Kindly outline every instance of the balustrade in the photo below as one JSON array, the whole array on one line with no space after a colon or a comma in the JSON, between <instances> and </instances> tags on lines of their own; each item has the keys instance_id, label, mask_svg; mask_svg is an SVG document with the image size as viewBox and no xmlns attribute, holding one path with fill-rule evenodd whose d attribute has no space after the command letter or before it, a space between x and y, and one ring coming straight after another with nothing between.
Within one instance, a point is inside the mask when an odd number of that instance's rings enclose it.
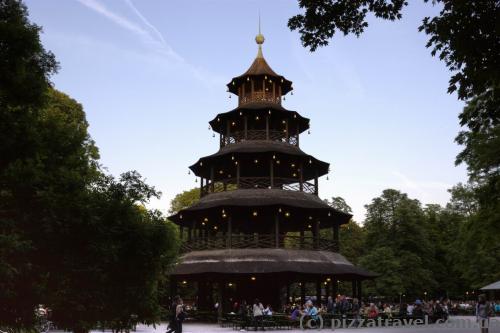
<instances>
[{"instance_id":1,"label":"balustrade","mask_svg":"<svg viewBox=\"0 0 500 333\"><path fill-rule=\"evenodd\" d=\"M239 189L277 189L293 191L299 191L312 194L316 194L316 185L313 183L304 181L301 186L299 179L291 178L273 177L271 186L271 177L241 177L237 178L233 177L218 181L204 185L201 189L201 196L204 196L210 193L215 193Z\"/></svg>"},{"instance_id":2,"label":"balustrade","mask_svg":"<svg viewBox=\"0 0 500 333\"><path fill-rule=\"evenodd\" d=\"M299 143L298 136L296 135L287 136L285 132L281 131L271 130L268 131L264 130L247 130L246 133L242 131L231 132L229 135L223 136L221 142L221 146L225 146L231 144L238 143L247 140L268 140L281 142L290 144L298 147Z\"/></svg>"},{"instance_id":3,"label":"balustrade","mask_svg":"<svg viewBox=\"0 0 500 333\"><path fill-rule=\"evenodd\" d=\"M308 236L299 236L279 235L279 244L276 244L276 235L272 234L230 234L226 233L225 235L220 235L200 237L196 237L188 241L181 242L181 252L186 252L204 250L210 250L230 248L235 249L270 248L278 248L296 250L313 250L338 252L338 243L330 239L320 238Z\"/></svg>"}]
</instances>

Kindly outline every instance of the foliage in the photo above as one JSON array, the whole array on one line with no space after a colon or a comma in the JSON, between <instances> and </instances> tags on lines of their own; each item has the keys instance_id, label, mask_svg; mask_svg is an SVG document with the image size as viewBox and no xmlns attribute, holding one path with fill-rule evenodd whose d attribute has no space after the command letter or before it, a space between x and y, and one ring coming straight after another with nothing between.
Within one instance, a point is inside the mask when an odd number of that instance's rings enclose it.
<instances>
[{"instance_id":1,"label":"foliage","mask_svg":"<svg viewBox=\"0 0 500 333\"><path fill-rule=\"evenodd\" d=\"M40 104L49 83L49 76L57 71L57 65L54 55L43 48L39 37L40 27L28 21L26 6L18 0L0 0L0 107L2 108L8 105L12 106Z\"/></svg>"},{"instance_id":2,"label":"foliage","mask_svg":"<svg viewBox=\"0 0 500 333\"><path fill-rule=\"evenodd\" d=\"M169 214L174 214L178 212L183 209L187 208L199 201L200 196L200 192L199 188L195 188L188 190L184 191L176 195L171 201L169 210Z\"/></svg>"},{"instance_id":3,"label":"foliage","mask_svg":"<svg viewBox=\"0 0 500 333\"><path fill-rule=\"evenodd\" d=\"M342 212L350 214L352 213L352 209L351 208L342 197L333 197L332 196L331 201L326 200L328 199L323 200L329 205L335 209Z\"/></svg>"},{"instance_id":4,"label":"foliage","mask_svg":"<svg viewBox=\"0 0 500 333\"><path fill-rule=\"evenodd\" d=\"M393 265L400 267L405 276L402 282L402 289L409 294L413 293L418 294L436 285L431 269L435 264L433 260L434 248L429 240L426 228L421 225L425 217L419 201L408 198L406 194L392 189L383 190L382 196L372 199L372 203L366 206L367 212L364 226L366 234L365 249L365 255L360 259L361 263L370 262L370 267L380 267L374 270L384 269L382 265L386 263L374 261L378 256L371 253L381 248L390 248L395 255L387 260L396 261ZM376 291L380 293L387 292L390 287L377 282Z\"/></svg>"},{"instance_id":5,"label":"foliage","mask_svg":"<svg viewBox=\"0 0 500 333\"><path fill-rule=\"evenodd\" d=\"M39 41L40 28L28 21L26 7L18 1L0 0L0 262L0 325L23 330L31 329L35 321L34 310L38 304L44 304L53 309L53 319L59 327L79 332L86 331L99 323L120 329L128 324L131 314L137 315L137 321L153 322L159 319L158 286L170 264L174 261L178 241L175 228L158 212L145 209L143 205L151 198L161 195L154 188L145 184L137 172L124 173L118 181L103 173L98 163L98 151L87 131L88 126L82 106L66 95L50 88L49 76L57 69L53 54L45 51Z\"/></svg>"}]
</instances>

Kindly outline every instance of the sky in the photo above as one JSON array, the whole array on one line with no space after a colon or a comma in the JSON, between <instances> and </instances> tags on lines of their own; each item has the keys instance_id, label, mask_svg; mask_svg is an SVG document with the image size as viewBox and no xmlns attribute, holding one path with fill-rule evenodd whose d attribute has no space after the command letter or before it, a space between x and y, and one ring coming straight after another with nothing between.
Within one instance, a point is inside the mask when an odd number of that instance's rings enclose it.
<instances>
[{"instance_id":1,"label":"sky","mask_svg":"<svg viewBox=\"0 0 500 333\"><path fill-rule=\"evenodd\" d=\"M128 0L27 0L31 20L43 27L42 43L54 53L62 68L51 78L56 88L68 94L83 105L90 126L89 131L100 150L101 162L115 177L129 170L136 170L164 194L161 199L150 202L149 206L167 213L170 201L176 194L199 185L187 167L202 157L218 151L218 137L213 138L207 122L217 114L236 108L237 98L229 98L225 86L232 78L245 72L257 54L255 39L260 11L262 32L266 39L263 47L264 57L274 70L293 82L294 95L286 97L283 106L311 119L311 134L302 134L300 142L302 150L331 164L330 176L320 178L319 189L321 198L343 197L353 209L355 221L365 220L366 206L386 188L398 189L426 204L433 203L445 205L449 198L448 188L467 179L465 167L453 165L460 148L453 140L460 129L457 116L464 106L455 95L446 94L450 72L425 46L428 37L417 29L423 17L436 15L440 8L421 1L412 1L404 10L402 20L396 22L384 21L369 17L369 26L359 38L337 34L330 44L312 53L301 45L299 33L287 29L287 20L302 11L294 0L255 1L205 0L192 1Z\"/></svg>"}]
</instances>

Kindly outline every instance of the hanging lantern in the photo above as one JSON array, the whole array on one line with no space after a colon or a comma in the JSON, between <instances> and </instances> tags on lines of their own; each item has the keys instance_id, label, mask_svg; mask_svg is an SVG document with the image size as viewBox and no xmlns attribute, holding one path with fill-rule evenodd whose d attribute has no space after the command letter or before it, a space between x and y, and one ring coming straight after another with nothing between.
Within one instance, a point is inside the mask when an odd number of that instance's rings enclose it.
<instances>
[{"instance_id":1,"label":"hanging lantern","mask_svg":"<svg viewBox=\"0 0 500 333\"><path fill-rule=\"evenodd\" d=\"M215 138L215 133L214 134L213 132L212 137Z\"/></svg>"},{"instance_id":2,"label":"hanging lantern","mask_svg":"<svg viewBox=\"0 0 500 333\"><path fill-rule=\"evenodd\" d=\"M289 211L288 213L287 211L285 214L286 217L289 217L290 215Z\"/></svg>"},{"instance_id":3,"label":"hanging lantern","mask_svg":"<svg viewBox=\"0 0 500 333\"><path fill-rule=\"evenodd\" d=\"M312 131L308 130L308 134L311 134L311 132Z\"/></svg>"},{"instance_id":4,"label":"hanging lantern","mask_svg":"<svg viewBox=\"0 0 500 333\"><path fill-rule=\"evenodd\" d=\"M269 115L271 115L271 110L268 111Z\"/></svg>"},{"instance_id":5,"label":"hanging lantern","mask_svg":"<svg viewBox=\"0 0 500 333\"><path fill-rule=\"evenodd\" d=\"M247 77L247 81L250 81L250 77Z\"/></svg>"},{"instance_id":6,"label":"hanging lantern","mask_svg":"<svg viewBox=\"0 0 500 333\"><path fill-rule=\"evenodd\" d=\"M188 171L188 175L192 174L191 173L189 169Z\"/></svg>"},{"instance_id":7,"label":"hanging lantern","mask_svg":"<svg viewBox=\"0 0 500 333\"><path fill-rule=\"evenodd\" d=\"M293 95L293 91L292 90L291 95Z\"/></svg>"},{"instance_id":8,"label":"hanging lantern","mask_svg":"<svg viewBox=\"0 0 500 333\"><path fill-rule=\"evenodd\" d=\"M195 179L195 183L199 182L198 181L196 177Z\"/></svg>"},{"instance_id":9,"label":"hanging lantern","mask_svg":"<svg viewBox=\"0 0 500 333\"><path fill-rule=\"evenodd\" d=\"M231 99L231 94L229 94L229 99Z\"/></svg>"},{"instance_id":10,"label":"hanging lantern","mask_svg":"<svg viewBox=\"0 0 500 333\"><path fill-rule=\"evenodd\" d=\"M240 117L242 114L241 110L239 113Z\"/></svg>"},{"instance_id":11,"label":"hanging lantern","mask_svg":"<svg viewBox=\"0 0 500 333\"><path fill-rule=\"evenodd\" d=\"M329 177L328 174L326 180L329 180Z\"/></svg>"},{"instance_id":12,"label":"hanging lantern","mask_svg":"<svg viewBox=\"0 0 500 333\"><path fill-rule=\"evenodd\" d=\"M278 210L280 214L282 211L282 209L280 208Z\"/></svg>"},{"instance_id":13,"label":"hanging lantern","mask_svg":"<svg viewBox=\"0 0 500 333\"><path fill-rule=\"evenodd\" d=\"M254 211L252 214L254 217L258 215L257 211Z\"/></svg>"}]
</instances>

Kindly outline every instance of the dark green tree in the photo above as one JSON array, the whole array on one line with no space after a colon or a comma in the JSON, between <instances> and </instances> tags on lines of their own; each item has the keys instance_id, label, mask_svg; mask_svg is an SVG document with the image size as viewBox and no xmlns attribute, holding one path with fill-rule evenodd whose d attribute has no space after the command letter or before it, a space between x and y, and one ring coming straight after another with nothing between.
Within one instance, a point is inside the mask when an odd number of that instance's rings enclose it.
<instances>
[{"instance_id":1,"label":"dark green tree","mask_svg":"<svg viewBox=\"0 0 500 333\"><path fill-rule=\"evenodd\" d=\"M372 204L366 205L367 213L364 225L366 240L364 247L365 252L359 263L370 263L366 268L379 273L387 268L382 267L388 262L377 262L375 258L380 258L380 253L391 254L386 260L397 261L390 265L401 269L392 274L400 274L404 275L401 292L417 295L436 286L436 282L432 273L432 268L435 264L434 259L434 246L429 240L426 228L424 224L425 218L424 213L418 200L411 199L405 194L393 189L388 189L383 191L382 195L372 200ZM385 293L393 287L376 282L376 292ZM381 248L391 249L392 253L387 251L377 252ZM395 295L383 294L386 296L397 296Z\"/></svg>"},{"instance_id":2,"label":"dark green tree","mask_svg":"<svg viewBox=\"0 0 500 333\"><path fill-rule=\"evenodd\" d=\"M174 214L178 212L183 209L187 208L199 201L200 197L200 192L199 188L195 188L188 190L184 191L178 194L171 200L170 204L169 213Z\"/></svg>"}]
</instances>

